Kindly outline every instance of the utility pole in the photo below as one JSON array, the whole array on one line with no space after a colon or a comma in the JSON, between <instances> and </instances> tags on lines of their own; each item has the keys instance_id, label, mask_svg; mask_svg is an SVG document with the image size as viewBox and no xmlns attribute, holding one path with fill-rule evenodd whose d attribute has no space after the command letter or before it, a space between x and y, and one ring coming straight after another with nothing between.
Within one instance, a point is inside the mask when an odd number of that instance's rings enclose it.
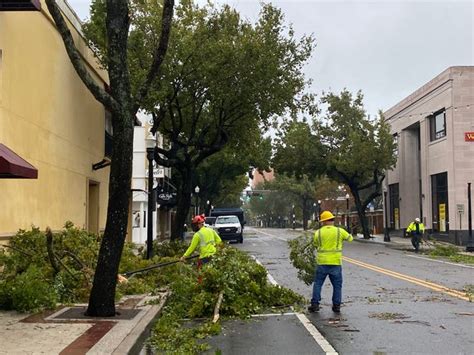
<instances>
[{"instance_id":1,"label":"utility pole","mask_svg":"<svg viewBox=\"0 0 474 355\"><path fill-rule=\"evenodd\" d=\"M349 226L350 222L349 213L349 203L350 195L348 194L346 194L346 225L346 229L350 234Z\"/></svg>"},{"instance_id":2,"label":"utility pole","mask_svg":"<svg viewBox=\"0 0 474 355\"><path fill-rule=\"evenodd\" d=\"M387 197L387 192L385 188L383 192L384 194L384 215L385 219L384 234L384 241L386 242L390 242L390 238L388 226L388 216Z\"/></svg>"},{"instance_id":3,"label":"utility pole","mask_svg":"<svg viewBox=\"0 0 474 355\"><path fill-rule=\"evenodd\" d=\"M153 218L154 204L155 204L153 196L153 172L154 148L147 148L148 170L148 193L147 226L147 245L146 258L149 259L153 256Z\"/></svg>"},{"instance_id":4,"label":"utility pole","mask_svg":"<svg viewBox=\"0 0 474 355\"><path fill-rule=\"evenodd\" d=\"M466 247L466 251L470 252L474 252L474 243L472 233L472 219L471 190L471 183L468 183L468 226L469 240Z\"/></svg>"}]
</instances>

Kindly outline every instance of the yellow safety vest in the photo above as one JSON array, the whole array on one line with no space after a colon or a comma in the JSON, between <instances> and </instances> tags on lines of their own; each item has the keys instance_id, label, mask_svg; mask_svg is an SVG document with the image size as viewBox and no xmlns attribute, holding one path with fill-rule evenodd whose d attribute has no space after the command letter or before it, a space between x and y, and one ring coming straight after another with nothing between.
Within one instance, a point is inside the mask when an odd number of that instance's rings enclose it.
<instances>
[{"instance_id":1,"label":"yellow safety vest","mask_svg":"<svg viewBox=\"0 0 474 355\"><path fill-rule=\"evenodd\" d=\"M186 251L184 257L190 256L195 250L199 245L199 250L200 254L199 257L200 259L205 258L211 256L216 253L216 245L222 242L221 238L219 236L216 231L207 227L203 227L194 234L190 245Z\"/></svg>"},{"instance_id":2,"label":"yellow safety vest","mask_svg":"<svg viewBox=\"0 0 474 355\"><path fill-rule=\"evenodd\" d=\"M416 222L411 222L406 231L408 233L413 232L411 231L416 232ZM420 234L424 234L423 233L425 229L424 224L420 222L419 225L419 230Z\"/></svg>"},{"instance_id":3,"label":"yellow safety vest","mask_svg":"<svg viewBox=\"0 0 474 355\"><path fill-rule=\"evenodd\" d=\"M352 242L353 238L345 229L331 225L327 225L319 229L315 232L313 240L314 244L317 249L317 256L316 260L318 265L342 265L342 256L343 242L346 241Z\"/></svg>"}]
</instances>

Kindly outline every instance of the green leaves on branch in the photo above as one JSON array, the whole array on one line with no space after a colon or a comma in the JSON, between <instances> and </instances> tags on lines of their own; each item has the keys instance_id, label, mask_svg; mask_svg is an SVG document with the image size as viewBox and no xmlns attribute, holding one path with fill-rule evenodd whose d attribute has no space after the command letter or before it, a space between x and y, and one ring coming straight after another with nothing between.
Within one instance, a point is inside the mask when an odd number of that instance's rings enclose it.
<instances>
[{"instance_id":1,"label":"green leaves on branch","mask_svg":"<svg viewBox=\"0 0 474 355\"><path fill-rule=\"evenodd\" d=\"M317 266L316 261L316 250L311 236L306 234L298 237L288 242L291 250L290 253L290 260L292 264L298 271L298 278L308 285L312 284L314 280L315 271Z\"/></svg>"},{"instance_id":2,"label":"green leaves on branch","mask_svg":"<svg viewBox=\"0 0 474 355\"><path fill-rule=\"evenodd\" d=\"M246 254L231 247L225 247L215 255L211 263L204 266L200 274L203 282L197 283L198 274L194 265L177 265L181 270L180 276L175 278L171 284L172 293L153 332L150 343L161 351L172 351L178 353L200 352L208 348L197 340L221 331L219 327L206 322L202 325L194 326L185 322L182 318L206 318L211 319L219 293L223 291L223 301L220 308L220 317L235 317L246 318L255 313L270 310L274 307L290 306L304 303L304 299L289 289L269 284L267 280L267 273L264 267L258 264Z\"/></svg>"}]
</instances>

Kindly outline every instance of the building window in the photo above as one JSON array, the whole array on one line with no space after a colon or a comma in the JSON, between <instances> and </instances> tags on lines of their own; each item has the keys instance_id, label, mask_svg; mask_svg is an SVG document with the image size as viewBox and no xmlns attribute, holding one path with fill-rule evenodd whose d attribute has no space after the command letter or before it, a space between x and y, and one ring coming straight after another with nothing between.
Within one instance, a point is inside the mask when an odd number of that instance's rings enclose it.
<instances>
[{"instance_id":1,"label":"building window","mask_svg":"<svg viewBox=\"0 0 474 355\"><path fill-rule=\"evenodd\" d=\"M448 196L448 179L447 172L436 174L431 176L432 198L432 214L433 218L432 222L433 226L433 231L441 233L446 233L449 231Z\"/></svg>"},{"instance_id":2,"label":"building window","mask_svg":"<svg viewBox=\"0 0 474 355\"><path fill-rule=\"evenodd\" d=\"M430 116L430 140L433 141L442 138L446 136L446 118L445 111L444 109L442 110L437 112Z\"/></svg>"},{"instance_id":3,"label":"building window","mask_svg":"<svg viewBox=\"0 0 474 355\"><path fill-rule=\"evenodd\" d=\"M397 183L398 184L393 184L389 185L389 191L390 213L390 228L392 229L396 229L396 230L400 229L399 196L399 184Z\"/></svg>"}]
</instances>

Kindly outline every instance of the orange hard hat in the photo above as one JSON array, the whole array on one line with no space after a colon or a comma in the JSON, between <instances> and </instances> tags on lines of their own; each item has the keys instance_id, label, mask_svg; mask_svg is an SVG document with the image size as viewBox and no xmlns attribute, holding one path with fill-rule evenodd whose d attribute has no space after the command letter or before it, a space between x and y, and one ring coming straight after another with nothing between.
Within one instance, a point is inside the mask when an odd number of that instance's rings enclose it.
<instances>
[{"instance_id":1,"label":"orange hard hat","mask_svg":"<svg viewBox=\"0 0 474 355\"><path fill-rule=\"evenodd\" d=\"M197 215L192 219L192 223L194 224L198 224L206 222L205 221L205 216L203 215Z\"/></svg>"},{"instance_id":2,"label":"orange hard hat","mask_svg":"<svg viewBox=\"0 0 474 355\"><path fill-rule=\"evenodd\" d=\"M334 219L336 217L329 211L323 211L320 216L320 222L321 222Z\"/></svg>"}]
</instances>

